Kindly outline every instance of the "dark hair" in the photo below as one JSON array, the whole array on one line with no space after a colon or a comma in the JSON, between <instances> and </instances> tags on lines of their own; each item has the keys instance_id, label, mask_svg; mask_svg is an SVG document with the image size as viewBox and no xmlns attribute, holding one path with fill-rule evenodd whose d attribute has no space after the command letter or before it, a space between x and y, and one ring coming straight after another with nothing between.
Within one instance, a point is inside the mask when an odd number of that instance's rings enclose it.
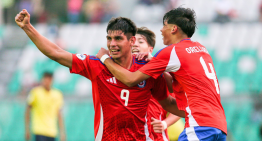
<instances>
[{"instance_id":1,"label":"dark hair","mask_svg":"<svg viewBox=\"0 0 262 141\"><path fill-rule=\"evenodd\" d=\"M195 13L193 9L187 8L178 7L178 8L171 10L164 15L163 20L163 25L166 20L168 24L174 24L181 28L181 29L188 37L192 37L193 33L194 34L196 26L195 17Z\"/></svg>"},{"instance_id":2,"label":"dark hair","mask_svg":"<svg viewBox=\"0 0 262 141\"><path fill-rule=\"evenodd\" d=\"M48 77L52 78L53 77L53 73L49 72L44 72L43 74L43 78Z\"/></svg>"},{"instance_id":3,"label":"dark hair","mask_svg":"<svg viewBox=\"0 0 262 141\"><path fill-rule=\"evenodd\" d=\"M116 18L111 18L111 20L109 22L106 30L108 34L109 29L110 30L112 31L117 30L121 30L127 37L128 40L129 38L130 40L131 36L136 36L135 35L137 31L137 28L134 22L131 20L127 18L123 17L120 17ZM131 35L130 34L131 32Z\"/></svg>"},{"instance_id":4,"label":"dark hair","mask_svg":"<svg viewBox=\"0 0 262 141\"><path fill-rule=\"evenodd\" d=\"M137 34L139 34L145 37L147 42L150 46L154 48L155 44L155 40L156 36L155 36L154 32L145 27L140 27L139 29L138 27Z\"/></svg>"}]
</instances>

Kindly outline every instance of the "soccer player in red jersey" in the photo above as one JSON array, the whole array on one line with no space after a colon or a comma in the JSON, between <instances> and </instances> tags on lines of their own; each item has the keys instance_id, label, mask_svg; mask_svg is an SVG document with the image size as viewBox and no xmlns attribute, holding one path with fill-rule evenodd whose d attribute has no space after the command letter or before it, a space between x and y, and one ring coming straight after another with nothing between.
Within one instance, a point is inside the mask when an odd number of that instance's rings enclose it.
<instances>
[{"instance_id":1,"label":"soccer player in red jersey","mask_svg":"<svg viewBox=\"0 0 262 141\"><path fill-rule=\"evenodd\" d=\"M166 118L167 113L161 106L156 99L152 96L149 103L148 108L148 115L149 119L151 117L153 121L152 123L152 127L154 130L153 134L154 138L154 140L161 141L168 141L167 127L171 126L173 124L181 118L177 116L170 113ZM144 53L149 53L150 56L152 52L155 45L155 33L145 27L140 27L142 28L138 28L136 36L136 41L132 48L132 52L133 54ZM167 83L170 83L171 91L173 91L172 86L172 80L168 81L166 79ZM164 73L164 75L169 75L166 73Z\"/></svg>"},{"instance_id":2,"label":"soccer player in red jersey","mask_svg":"<svg viewBox=\"0 0 262 141\"><path fill-rule=\"evenodd\" d=\"M95 120L94 124L95 128L95 140L98 141L124 141L129 140L146 141L150 141L154 140L150 128L147 123L147 107L152 94L157 100L162 101L170 98L166 90L165 79L161 76L155 79L151 78L144 80L132 87L128 87L116 79L109 71L99 59L94 56L83 54L72 54L62 49L38 33L30 23L30 15L25 9L16 16L15 21L25 32L38 48L41 52L51 59L69 68L71 73L77 73L91 80L92 86L93 101L95 110ZM138 61L133 55L132 57L131 48L136 40L135 36L137 29L134 23L126 18L121 17L117 18L114 18L109 21L106 31L107 31L107 45L113 60L127 70L131 71L135 71L142 67L145 63L145 61Z\"/></svg>"},{"instance_id":3,"label":"soccer player in red jersey","mask_svg":"<svg viewBox=\"0 0 262 141\"><path fill-rule=\"evenodd\" d=\"M222 141L226 140L227 128L226 118L224 112L221 102L218 82L212 59L207 50L204 46L197 42L191 41L191 38L195 31L196 24L195 19L195 12L188 8L179 7L166 13L163 18L163 28L161 29L164 44L168 46L160 50L147 65L144 66L134 73L121 68L110 59L105 59L105 64L112 74L119 80L128 86L132 86L142 81L151 77L156 78L164 72L169 72L178 83L173 85L179 88L185 92L181 94L175 94L177 105L174 109L178 108L186 113L185 121L186 119L185 130L179 135L179 141L185 141L190 140L195 141L199 140L214 141ZM98 58L102 57L107 54L107 50L101 48L97 55ZM168 105L173 102L167 103L162 103L160 102L165 110L165 104ZM170 112L177 115L179 111Z\"/></svg>"}]
</instances>

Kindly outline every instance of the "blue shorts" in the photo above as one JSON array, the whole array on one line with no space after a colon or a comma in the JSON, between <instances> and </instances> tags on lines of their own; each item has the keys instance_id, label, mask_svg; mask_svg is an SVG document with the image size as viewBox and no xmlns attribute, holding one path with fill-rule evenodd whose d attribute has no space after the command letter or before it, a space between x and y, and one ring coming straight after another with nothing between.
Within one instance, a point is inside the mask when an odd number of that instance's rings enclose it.
<instances>
[{"instance_id":1,"label":"blue shorts","mask_svg":"<svg viewBox=\"0 0 262 141\"><path fill-rule=\"evenodd\" d=\"M53 137L49 137L41 135L35 135L35 141L55 141L55 138Z\"/></svg>"},{"instance_id":2,"label":"blue shorts","mask_svg":"<svg viewBox=\"0 0 262 141\"><path fill-rule=\"evenodd\" d=\"M183 132L180 135L178 139L178 141L226 141L226 134L220 130L216 128L210 127L199 126L195 127L191 127L185 128Z\"/></svg>"}]
</instances>

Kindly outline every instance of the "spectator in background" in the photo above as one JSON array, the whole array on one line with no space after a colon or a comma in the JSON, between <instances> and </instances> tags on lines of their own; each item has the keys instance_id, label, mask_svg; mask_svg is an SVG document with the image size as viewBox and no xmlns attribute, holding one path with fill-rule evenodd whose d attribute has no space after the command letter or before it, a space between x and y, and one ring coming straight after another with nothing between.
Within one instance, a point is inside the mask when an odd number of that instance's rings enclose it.
<instances>
[{"instance_id":1,"label":"spectator in background","mask_svg":"<svg viewBox=\"0 0 262 141\"><path fill-rule=\"evenodd\" d=\"M45 72L43 76L41 85L37 87L33 88L29 94L27 101L27 106L25 114L25 126L26 130L25 135L26 140L30 140L30 120L31 122L32 126L32 131L35 136L35 140L38 141L55 141L55 139L58 133L57 128L57 119L58 121L60 132L60 140L63 141L65 140L65 133L62 114L61 111L63 103L63 97L61 92L55 89L51 88L53 78L53 74L48 72ZM30 118L30 112L32 116L32 121Z\"/></svg>"},{"instance_id":2,"label":"spectator in background","mask_svg":"<svg viewBox=\"0 0 262 141\"><path fill-rule=\"evenodd\" d=\"M104 15L102 19L102 22L108 22L112 17L116 16L116 14L118 11L118 5L116 1L117 0L105 0L101 1L103 2L103 7L104 11L107 11L103 13L105 14Z\"/></svg>"},{"instance_id":3,"label":"spectator in background","mask_svg":"<svg viewBox=\"0 0 262 141\"><path fill-rule=\"evenodd\" d=\"M82 5L83 4L83 0L68 0L68 4L67 2L68 8L68 18L70 23L78 23L79 21L80 14Z\"/></svg>"},{"instance_id":4,"label":"spectator in background","mask_svg":"<svg viewBox=\"0 0 262 141\"><path fill-rule=\"evenodd\" d=\"M97 0L89 0L85 2L83 8L86 19L87 22L92 23L100 23L102 20L105 14L104 11L103 6L101 2Z\"/></svg>"},{"instance_id":5,"label":"spectator in background","mask_svg":"<svg viewBox=\"0 0 262 141\"><path fill-rule=\"evenodd\" d=\"M215 4L216 14L216 18L215 16L214 22L223 23L230 22L232 18L236 17L236 13L234 9L233 8L233 4L228 0L217 0Z\"/></svg>"}]
</instances>

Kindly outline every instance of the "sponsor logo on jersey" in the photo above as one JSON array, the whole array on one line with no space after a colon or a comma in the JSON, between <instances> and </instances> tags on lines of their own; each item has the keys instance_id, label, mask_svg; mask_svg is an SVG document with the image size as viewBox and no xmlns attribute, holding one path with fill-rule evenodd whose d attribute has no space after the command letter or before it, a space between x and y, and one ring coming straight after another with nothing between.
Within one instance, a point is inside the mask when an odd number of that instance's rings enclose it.
<instances>
[{"instance_id":1,"label":"sponsor logo on jersey","mask_svg":"<svg viewBox=\"0 0 262 141\"><path fill-rule=\"evenodd\" d=\"M86 55L80 54L76 54L77 57L81 60L85 60L86 59Z\"/></svg>"},{"instance_id":2,"label":"sponsor logo on jersey","mask_svg":"<svg viewBox=\"0 0 262 141\"><path fill-rule=\"evenodd\" d=\"M140 88L144 88L146 84L146 81L145 80L143 81L136 85Z\"/></svg>"},{"instance_id":3,"label":"sponsor logo on jersey","mask_svg":"<svg viewBox=\"0 0 262 141\"><path fill-rule=\"evenodd\" d=\"M115 84L117 84L116 79L117 78L113 77L106 80L109 82Z\"/></svg>"}]
</instances>

